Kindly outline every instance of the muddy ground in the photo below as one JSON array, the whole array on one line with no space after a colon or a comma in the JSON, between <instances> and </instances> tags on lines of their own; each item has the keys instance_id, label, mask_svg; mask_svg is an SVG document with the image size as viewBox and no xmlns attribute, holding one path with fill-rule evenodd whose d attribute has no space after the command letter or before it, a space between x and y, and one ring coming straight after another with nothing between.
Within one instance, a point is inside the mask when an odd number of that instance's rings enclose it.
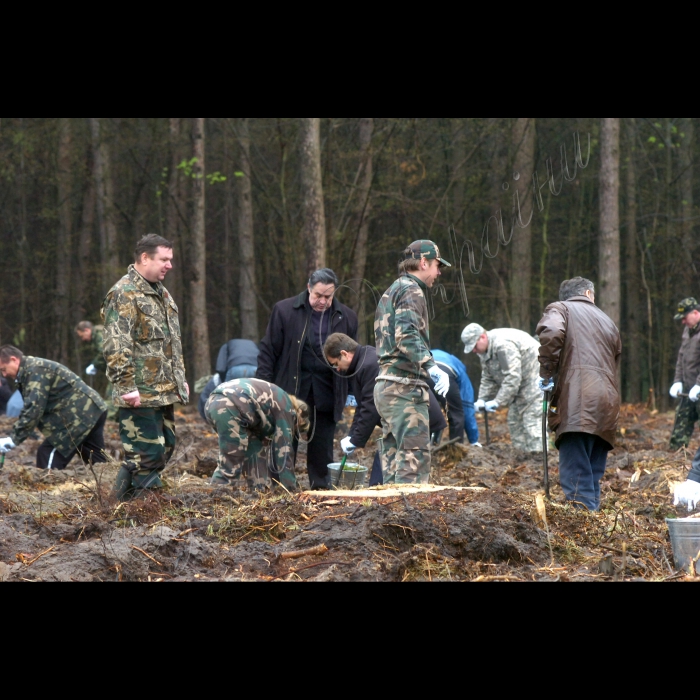
<instances>
[{"instance_id":1,"label":"muddy ground","mask_svg":"<svg viewBox=\"0 0 700 700\"><path fill-rule=\"evenodd\" d=\"M192 409L177 412L178 447L165 473L166 488L146 498L119 505L109 496L121 453L115 423L108 423L106 438L113 461L90 470L75 460L62 472L39 470L33 467L38 440L29 440L8 454L0 476L0 581L183 581L187 580L284 581L498 581L689 580L685 573L675 571L665 518L687 515L671 506L670 485L685 478L698 438L691 443L691 453L667 450L673 414L652 412L641 406L623 406L618 447L610 455L602 489L602 510L598 513L581 512L565 505L558 483L557 450L550 451L551 501L546 503L546 525L537 512L536 495L542 492L542 460L512 449L502 411L490 420L492 444L483 448L446 445L433 453L432 482L445 485L481 487L473 490L451 490L381 499L322 498L313 493L253 495L242 488L207 486L217 455L216 438ZM359 462L371 467L374 444L359 452ZM304 454L298 455L297 476L306 485ZM0 435L7 435L14 419L0 418ZM347 426L340 425L335 438L347 435Z\"/></svg>"}]
</instances>

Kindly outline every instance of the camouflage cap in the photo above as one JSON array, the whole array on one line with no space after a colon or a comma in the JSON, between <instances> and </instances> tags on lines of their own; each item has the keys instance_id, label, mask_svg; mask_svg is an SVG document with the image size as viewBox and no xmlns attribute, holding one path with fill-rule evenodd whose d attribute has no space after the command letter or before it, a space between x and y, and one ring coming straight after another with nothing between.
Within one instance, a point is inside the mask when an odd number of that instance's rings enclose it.
<instances>
[{"instance_id":1,"label":"camouflage cap","mask_svg":"<svg viewBox=\"0 0 700 700\"><path fill-rule=\"evenodd\" d=\"M461 335L461 339L464 344L464 353L468 354L472 352L478 340L482 334L486 333L486 331L483 327L476 323L472 323L465 327Z\"/></svg>"},{"instance_id":2,"label":"camouflage cap","mask_svg":"<svg viewBox=\"0 0 700 700\"><path fill-rule=\"evenodd\" d=\"M700 306L697 300L693 297L683 299L678 305L676 314L673 319L677 321L682 319L688 313L699 308Z\"/></svg>"},{"instance_id":3,"label":"camouflage cap","mask_svg":"<svg viewBox=\"0 0 700 700\"><path fill-rule=\"evenodd\" d=\"M437 244L430 240L418 240L411 243L406 250L405 259L416 259L425 258L426 260L437 259L442 266L452 266L449 262L440 257L440 252Z\"/></svg>"}]
</instances>

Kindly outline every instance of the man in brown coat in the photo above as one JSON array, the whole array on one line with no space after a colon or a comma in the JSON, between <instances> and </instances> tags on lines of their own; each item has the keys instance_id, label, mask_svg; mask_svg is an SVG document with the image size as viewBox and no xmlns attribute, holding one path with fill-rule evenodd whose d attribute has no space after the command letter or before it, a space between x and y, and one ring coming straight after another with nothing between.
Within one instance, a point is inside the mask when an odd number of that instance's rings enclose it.
<instances>
[{"instance_id":1,"label":"man in brown coat","mask_svg":"<svg viewBox=\"0 0 700 700\"><path fill-rule=\"evenodd\" d=\"M538 324L536 332L540 339L540 387L544 390L553 390L549 416L549 427L556 432L555 443L560 453L559 461L560 483L567 499L592 511L600 508L600 480L604 474L608 451L613 449L619 414L620 398L617 375L621 352L621 341L619 331L611 319L595 306L594 284L586 279L578 277L561 282L560 301L549 305Z\"/></svg>"}]
</instances>

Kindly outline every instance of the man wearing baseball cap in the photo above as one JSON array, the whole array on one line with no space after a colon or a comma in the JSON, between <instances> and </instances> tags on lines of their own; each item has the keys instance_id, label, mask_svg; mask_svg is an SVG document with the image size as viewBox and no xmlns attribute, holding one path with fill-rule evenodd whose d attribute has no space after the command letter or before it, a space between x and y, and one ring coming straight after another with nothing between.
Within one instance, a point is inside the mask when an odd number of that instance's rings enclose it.
<instances>
[{"instance_id":1,"label":"man wearing baseball cap","mask_svg":"<svg viewBox=\"0 0 700 700\"><path fill-rule=\"evenodd\" d=\"M685 327L677 360L674 382L670 390L670 395L675 398L684 393L676 409L676 417L670 441L670 447L675 450L683 446L687 447L695 425L700 416L698 409L698 399L700 395L700 305L695 297L688 297L679 303L674 320L680 320ZM700 448L692 459L692 466L686 481L676 486L674 490L674 505L688 505L688 511L693 510L700 501Z\"/></svg>"},{"instance_id":2,"label":"man wearing baseball cap","mask_svg":"<svg viewBox=\"0 0 700 700\"><path fill-rule=\"evenodd\" d=\"M674 379L669 394L676 399L681 393L688 396L681 397L677 407L674 426L670 440L670 447L675 450L682 446L687 447L695 425L699 418L697 399L700 392L700 306L694 296L682 300L678 305L674 320L681 321L684 327L681 344L678 354Z\"/></svg>"},{"instance_id":3,"label":"man wearing baseball cap","mask_svg":"<svg viewBox=\"0 0 700 700\"><path fill-rule=\"evenodd\" d=\"M509 407L507 420L512 443L515 448L528 452L542 452L541 423L541 394L538 388L539 368L538 358L539 344L533 337L518 329L504 328L487 331L476 322L465 327L461 335L465 354L474 352L479 355L482 371L478 400L473 404L476 411L494 412L499 408Z\"/></svg>"},{"instance_id":4,"label":"man wearing baseball cap","mask_svg":"<svg viewBox=\"0 0 700 700\"><path fill-rule=\"evenodd\" d=\"M404 250L399 267L400 276L384 293L377 307L374 327L379 369L374 391L375 406L382 420L382 461L385 470L383 483L428 483L430 474L429 390L425 380L429 377L433 379L436 393L444 397L449 387L449 376L436 365L430 350L428 309L425 295L441 274L441 267L451 265L440 256L439 247L431 240L416 240Z\"/></svg>"}]
</instances>

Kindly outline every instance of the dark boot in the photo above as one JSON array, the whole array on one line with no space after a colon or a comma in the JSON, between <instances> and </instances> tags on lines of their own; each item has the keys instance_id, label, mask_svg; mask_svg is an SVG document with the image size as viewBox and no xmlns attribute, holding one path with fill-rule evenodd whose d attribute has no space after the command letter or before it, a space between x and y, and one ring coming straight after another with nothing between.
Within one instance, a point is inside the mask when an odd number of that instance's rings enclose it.
<instances>
[{"instance_id":1,"label":"dark boot","mask_svg":"<svg viewBox=\"0 0 700 700\"><path fill-rule=\"evenodd\" d=\"M134 494L134 490L132 484L132 472L127 467L122 466L119 471L114 486L113 495L120 501L130 500Z\"/></svg>"},{"instance_id":2,"label":"dark boot","mask_svg":"<svg viewBox=\"0 0 700 700\"><path fill-rule=\"evenodd\" d=\"M140 470L133 474L132 478L132 482L134 489L133 497L135 498L144 496L153 490L162 488L163 484L160 478L160 471L156 470Z\"/></svg>"}]
</instances>

